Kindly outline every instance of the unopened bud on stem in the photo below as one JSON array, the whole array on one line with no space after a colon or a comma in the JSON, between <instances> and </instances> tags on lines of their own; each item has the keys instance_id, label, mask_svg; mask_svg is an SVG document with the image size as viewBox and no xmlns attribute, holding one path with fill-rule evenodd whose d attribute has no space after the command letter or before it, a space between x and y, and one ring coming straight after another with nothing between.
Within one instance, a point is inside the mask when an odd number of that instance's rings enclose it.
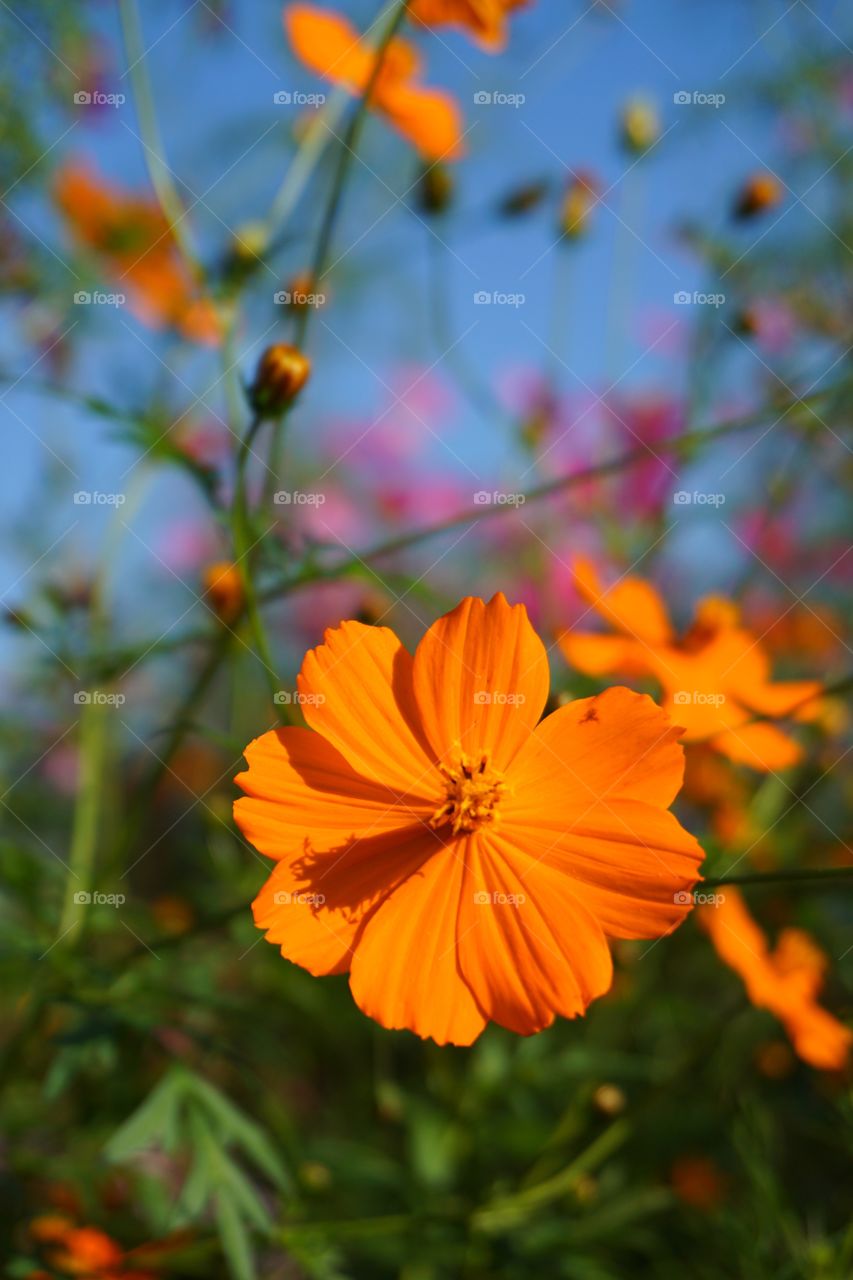
<instances>
[{"instance_id":1,"label":"unopened bud on stem","mask_svg":"<svg viewBox=\"0 0 853 1280\"><path fill-rule=\"evenodd\" d=\"M275 417L288 407L307 381L311 370L310 360L297 348L288 344L278 343L267 348L260 358L253 382L248 392L251 407L256 414Z\"/></svg>"}]
</instances>

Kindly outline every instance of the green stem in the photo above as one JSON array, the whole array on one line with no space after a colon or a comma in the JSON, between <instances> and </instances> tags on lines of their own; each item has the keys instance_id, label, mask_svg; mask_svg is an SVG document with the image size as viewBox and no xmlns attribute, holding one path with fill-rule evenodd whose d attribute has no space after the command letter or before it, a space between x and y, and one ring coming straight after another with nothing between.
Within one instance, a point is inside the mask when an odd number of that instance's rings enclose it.
<instances>
[{"instance_id":1,"label":"green stem","mask_svg":"<svg viewBox=\"0 0 853 1280\"><path fill-rule=\"evenodd\" d=\"M252 546L246 486L246 468L252 444L266 419L260 415L255 415L241 443L237 461L234 499L232 509L232 529L235 552L235 560L242 582L246 613L271 693L274 698L279 686L252 576Z\"/></svg>"},{"instance_id":2,"label":"green stem","mask_svg":"<svg viewBox=\"0 0 853 1280\"><path fill-rule=\"evenodd\" d=\"M339 148L337 164L318 236L310 272L311 288L317 288L325 273L331 243L352 161L355 157L362 126L366 116L369 100L377 81L393 38L405 18L409 0L399 0L382 32L376 46L374 61L365 88L354 109L346 132ZM282 470L282 451L283 419L273 424L269 455L271 470L276 477ZM295 345L300 348L305 346L308 323L312 307L303 307L297 316L295 328Z\"/></svg>"},{"instance_id":3,"label":"green stem","mask_svg":"<svg viewBox=\"0 0 853 1280\"><path fill-rule=\"evenodd\" d=\"M700 893L707 888L725 885L748 885L755 886L791 883L820 883L825 882L829 885L847 880L853 881L853 866L815 869L792 869L761 873L749 873L741 875L725 875L702 880Z\"/></svg>"},{"instance_id":4,"label":"green stem","mask_svg":"<svg viewBox=\"0 0 853 1280\"><path fill-rule=\"evenodd\" d=\"M627 1140L631 1132L631 1125L625 1118L609 1126L565 1168L550 1178L509 1196L502 1197L475 1211L471 1218L471 1225L476 1229L488 1232L500 1231L515 1224L543 1205L569 1194L577 1185L581 1177L602 1163Z\"/></svg>"},{"instance_id":5,"label":"green stem","mask_svg":"<svg viewBox=\"0 0 853 1280\"><path fill-rule=\"evenodd\" d=\"M86 899L80 900L82 895L91 895L103 788L102 772L106 756L108 706L93 699L84 706L80 720L80 739L79 744L80 776L73 822L69 866L64 903L58 931L58 940L63 939L68 943L73 942L80 933L86 910Z\"/></svg>"},{"instance_id":6,"label":"green stem","mask_svg":"<svg viewBox=\"0 0 853 1280\"><path fill-rule=\"evenodd\" d=\"M367 112L369 101L382 70L389 47L406 16L409 0L399 0L377 41L373 64L363 92L356 104L340 146L330 194L324 212L311 268L312 287L318 286L325 272L331 243L351 165L356 156L358 143ZM296 345L303 347L311 308L303 308L299 314L296 326Z\"/></svg>"},{"instance_id":7,"label":"green stem","mask_svg":"<svg viewBox=\"0 0 853 1280\"><path fill-rule=\"evenodd\" d=\"M128 65L127 73L131 79L145 155L146 164L155 193L175 239L194 276L200 280L202 273L186 219L186 209L174 183L170 170L163 157L163 146L156 115L155 103L147 70L145 50L141 26L135 0L118 0Z\"/></svg>"}]
</instances>

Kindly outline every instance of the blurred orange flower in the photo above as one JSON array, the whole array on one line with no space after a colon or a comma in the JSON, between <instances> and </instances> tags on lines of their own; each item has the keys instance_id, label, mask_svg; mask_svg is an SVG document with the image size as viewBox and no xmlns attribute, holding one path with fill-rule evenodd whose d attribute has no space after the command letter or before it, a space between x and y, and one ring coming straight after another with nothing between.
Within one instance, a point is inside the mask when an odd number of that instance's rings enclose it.
<instances>
[{"instance_id":1,"label":"blurred orange flower","mask_svg":"<svg viewBox=\"0 0 853 1280\"><path fill-rule=\"evenodd\" d=\"M34 1242L48 1250L47 1260L52 1268L66 1276L73 1276L80 1280L155 1280L153 1273L127 1266L133 1251L127 1252L108 1235L97 1227L77 1226L70 1220L58 1215L45 1215L33 1220L29 1225L29 1233Z\"/></svg>"},{"instance_id":2,"label":"blurred orange flower","mask_svg":"<svg viewBox=\"0 0 853 1280\"><path fill-rule=\"evenodd\" d=\"M200 294L178 252L171 230L156 201L146 196L139 196L105 180L84 162L67 162L55 177L54 198L77 242L98 256L118 289L127 289L130 309L144 323L153 329L174 328L191 341L215 346L221 337L220 324L212 302Z\"/></svg>"},{"instance_id":3,"label":"blurred orange flower","mask_svg":"<svg viewBox=\"0 0 853 1280\"><path fill-rule=\"evenodd\" d=\"M409 6L409 13L415 20L429 27L455 26L463 29L479 44L489 52L500 52L506 47L508 19L511 12L526 5L529 0L412 0Z\"/></svg>"},{"instance_id":4,"label":"blurred orange flower","mask_svg":"<svg viewBox=\"0 0 853 1280\"><path fill-rule=\"evenodd\" d=\"M317 975L349 972L352 994L362 1010L387 1028L406 1028L442 1043L470 1044L490 1019L523 1035L548 1027L556 1015L575 1017L611 986L612 963L605 937L656 938L676 928L689 909L703 851L667 810L682 783L683 757L676 730L652 699L620 687L564 706L539 722L551 684L546 652L521 605L511 606L500 593L488 603L469 597L430 627L412 657L390 629L349 621L326 633L323 644L306 655L298 682L300 703L311 729L290 727L266 733L247 747L248 770L235 779L246 795L235 803L235 819L248 841L278 863L254 904L255 922L286 957Z\"/></svg>"},{"instance_id":5,"label":"blurred orange flower","mask_svg":"<svg viewBox=\"0 0 853 1280\"><path fill-rule=\"evenodd\" d=\"M424 87L419 83L420 59L415 47L400 37L394 37L387 47L382 65L371 92L371 104L429 160L458 158L462 152L462 126L458 105L449 93ZM298 4L285 8L285 25L294 53L307 67L356 96L362 96L370 83L377 54L368 46L346 17L308 5Z\"/></svg>"},{"instance_id":6,"label":"blurred orange flower","mask_svg":"<svg viewBox=\"0 0 853 1280\"><path fill-rule=\"evenodd\" d=\"M799 1057L818 1069L839 1070L847 1063L853 1032L816 1003L828 964L827 958L806 932L789 927L780 933L775 950L770 951L766 938L750 915L739 892L726 886L720 905L700 907L699 922L708 933L721 959L739 974L754 1005L770 1010L783 1024Z\"/></svg>"},{"instance_id":7,"label":"blurred orange flower","mask_svg":"<svg viewBox=\"0 0 853 1280\"><path fill-rule=\"evenodd\" d=\"M701 1155L683 1155L674 1162L670 1172L670 1181L675 1195L685 1204L693 1208L707 1212L716 1209L725 1198L726 1186L726 1177L713 1161Z\"/></svg>"},{"instance_id":8,"label":"blurred orange flower","mask_svg":"<svg viewBox=\"0 0 853 1280\"><path fill-rule=\"evenodd\" d=\"M229 561L218 561L206 567L202 575L202 582L205 595L215 613L226 623L233 621L238 617L243 607L244 597L243 583L239 567Z\"/></svg>"},{"instance_id":9,"label":"blurred orange flower","mask_svg":"<svg viewBox=\"0 0 853 1280\"><path fill-rule=\"evenodd\" d=\"M708 597L698 603L692 625L682 637L676 637L665 606L655 586L638 577L625 577L605 590L591 562L580 557L574 564L574 579L579 592L611 626L616 634L569 631L560 635L560 646L570 665L593 677L617 672L629 677L653 677L664 690L663 706L672 719L685 728L684 742L704 741L732 760L764 771L789 767L801 757L800 746L774 724L754 720L755 715L779 717L791 715L800 720L812 719L820 711L814 700L822 685L817 681L771 682L770 663L758 639L740 625L736 604L719 597Z\"/></svg>"}]
</instances>

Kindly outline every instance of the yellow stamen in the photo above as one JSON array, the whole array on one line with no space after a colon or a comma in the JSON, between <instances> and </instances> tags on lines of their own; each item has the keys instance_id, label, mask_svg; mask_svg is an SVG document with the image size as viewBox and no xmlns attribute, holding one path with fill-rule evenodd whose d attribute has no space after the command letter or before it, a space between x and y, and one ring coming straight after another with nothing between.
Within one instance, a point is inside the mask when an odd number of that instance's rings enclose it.
<instances>
[{"instance_id":1,"label":"yellow stamen","mask_svg":"<svg viewBox=\"0 0 853 1280\"><path fill-rule=\"evenodd\" d=\"M454 835L475 830L482 825L494 822L498 817L498 803L508 789L503 775L489 765L488 754L482 751L472 757L461 751L458 759L451 765L439 764L446 790L446 799L429 821L434 828L450 823Z\"/></svg>"}]
</instances>

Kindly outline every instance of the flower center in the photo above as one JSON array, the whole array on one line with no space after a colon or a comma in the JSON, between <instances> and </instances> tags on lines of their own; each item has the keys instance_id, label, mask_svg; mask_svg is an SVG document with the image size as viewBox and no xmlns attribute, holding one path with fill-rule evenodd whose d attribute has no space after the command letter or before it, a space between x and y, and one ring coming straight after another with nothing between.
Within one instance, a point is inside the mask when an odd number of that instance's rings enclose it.
<instances>
[{"instance_id":1,"label":"flower center","mask_svg":"<svg viewBox=\"0 0 853 1280\"><path fill-rule=\"evenodd\" d=\"M508 789L503 775L489 765L488 753L482 752L472 756L462 753L452 765L439 764L446 790L446 799L430 819L430 825L437 827L450 823L454 835L464 832L472 832L482 825L497 820L499 801Z\"/></svg>"}]
</instances>

